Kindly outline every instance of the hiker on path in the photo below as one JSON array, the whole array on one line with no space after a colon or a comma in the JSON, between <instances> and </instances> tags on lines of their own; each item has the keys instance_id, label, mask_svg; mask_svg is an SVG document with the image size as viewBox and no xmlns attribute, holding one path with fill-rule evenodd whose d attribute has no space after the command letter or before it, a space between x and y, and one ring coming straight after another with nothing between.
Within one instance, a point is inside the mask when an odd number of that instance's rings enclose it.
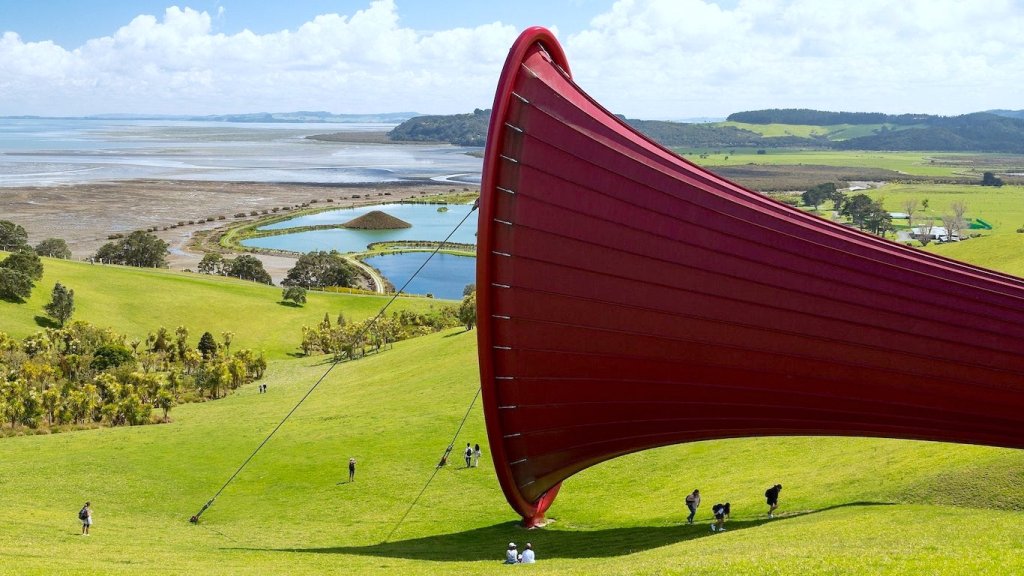
<instances>
[{"instance_id":1,"label":"hiker on path","mask_svg":"<svg viewBox=\"0 0 1024 576\"><path fill-rule=\"evenodd\" d=\"M776 509L778 505L779 494L782 489L782 484L776 484L765 491L766 502L769 507L768 514L768 518L770 519L774 517L773 513Z\"/></svg>"},{"instance_id":2,"label":"hiker on path","mask_svg":"<svg viewBox=\"0 0 1024 576\"><path fill-rule=\"evenodd\" d=\"M82 523L82 536L89 536L89 530L93 522L92 516L91 503L87 501L79 513L79 519Z\"/></svg>"},{"instance_id":3,"label":"hiker on path","mask_svg":"<svg viewBox=\"0 0 1024 576\"><path fill-rule=\"evenodd\" d=\"M354 482L354 479L356 471L356 459L353 457L351 457L348 462L349 482Z\"/></svg>"},{"instance_id":4,"label":"hiker on path","mask_svg":"<svg viewBox=\"0 0 1024 576\"><path fill-rule=\"evenodd\" d=\"M477 468L480 459L482 455L482 451L479 444L475 444L474 448L472 460L472 466Z\"/></svg>"},{"instance_id":5,"label":"hiker on path","mask_svg":"<svg viewBox=\"0 0 1024 576\"><path fill-rule=\"evenodd\" d=\"M691 494L687 495L685 499L686 505L690 512L687 518L687 524L693 524L693 523L696 512L701 500L699 490L695 489Z\"/></svg>"},{"instance_id":6,"label":"hiker on path","mask_svg":"<svg viewBox=\"0 0 1024 576\"><path fill-rule=\"evenodd\" d=\"M473 449L469 443L467 443L464 453L466 468L471 467L471 461L473 453Z\"/></svg>"},{"instance_id":7,"label":"hiker on path","mask_svg":"<svg viewBox=\"0 0 1024 576\"><path fill-rule=\"evenodd\" d=\"M510 542L507 549L506 554L505 564L516 564L518 561L518 557L516 544L514 542Z\"/></svg>"}]
</instances>

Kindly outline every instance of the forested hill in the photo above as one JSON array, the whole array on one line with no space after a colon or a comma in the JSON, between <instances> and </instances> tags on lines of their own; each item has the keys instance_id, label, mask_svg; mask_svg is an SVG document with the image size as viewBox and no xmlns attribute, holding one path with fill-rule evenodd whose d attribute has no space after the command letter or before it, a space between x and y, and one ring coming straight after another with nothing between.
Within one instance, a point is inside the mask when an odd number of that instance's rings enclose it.
<instances>
[{"instance_id":1,"label":"forested hill","mask_svg":"<svg viewBox=\"0 0 1024 576\"><path fill-rule=\"evenodd\" d=\"M664 146L710 148L807 146L807 139L797 138L766 138L754 132L733 127L708 124L689 124L673 122L624 119L627 123ZM421 116L406 120L387 134L392 141L419 142L445 142L460 146L484 146L491 111L478 109L470 114Z\"/></svg>"},{"instance_id":2,"label":"forested hill","mask_svg":"<svg viewBox=\"0 0 1024 576\"><path fill-rule=\"evenodd\" d=\"M403 122L388 133L389 138L394 141L431 142L446 142L459 146L485 146L490 114L490 110L483 110L477 109L471 114L417 116Z\"/></svg>"},{"instance_id":3,"label":"forested hill","mask_svg":"<svg viewBox=\"0 0 1024 576\"><path fill-rule=\"evenodd\" d=\"M924 126L903 130L880 130L876 134L833 143L833 147L840 149L950 151L974 151L1024 153L1024 119L1004 117L988 113L975 113L953 117L931 117Z\"/></svg>"},{"instance_id":4,"label":"forested hill","mask_svg":"<svg viewBox=\"0 0 1024 576\"><path fill-rule=\"evenodd\" d=\"M1024 153L1024 120L1013 111L982 112L950 117L921 114L890 115L881 113L833 112L802 109L771 109L735 113L729 116L726 123L710 123L692 124L619 118L666 147L703 149L752 148L800 148L929 151L972 151ZM465 146L481 146L485 144L490 111L477 109L473 113L447 116L420 116L405 121L388 134L392 141L439 141Z\"/></svg>"},{"instance_id":5,"label":"forested hill","mask_svg":"<svg viewBox=\"0 0 1024 576\"><path fill-rule=\"evenodd\" d=\"M921 123L936 117L923 114L913 114L891 115L880 113L854 112L834 112L805 109L768 109L733 113L727 117L727 121L754 124L779 124L825 126L845 124L855 125L876 124L892 124L907 125Z\"/></svg>"}]
</instances>

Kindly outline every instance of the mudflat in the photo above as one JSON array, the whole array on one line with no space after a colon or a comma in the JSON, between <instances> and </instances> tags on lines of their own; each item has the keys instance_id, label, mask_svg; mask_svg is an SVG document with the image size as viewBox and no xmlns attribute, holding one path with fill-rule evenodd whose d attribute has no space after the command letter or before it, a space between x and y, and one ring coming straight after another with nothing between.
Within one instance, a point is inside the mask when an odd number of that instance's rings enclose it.
<instances>
[{"instance_id":1,"label":"mudflat","mask_svg":"<svg viewBox=\"0 0 1024 576\"><path fill-rule=\"evenodd\" d=\"M250 212L286 208L292 209L305 203L327 207L347 207L374 204L446 192L454 186L450 183L404 182L364 185L326 185L279 183L154 180L133 180L60 186L0 188L0 219L13 221L26 229L33 245L46 238L63 238L68 244L75 259L88 258L114 234L156 228L154 234L168 242L171 252L168 261L172 269L195 268L203 254L190 252L187 247L189 240L198 232L253 218ZM292 264L293 259L277 256L259 256L276 282ZM235 217L244 212L245 218Z\"/></svg>"}]
</instances>

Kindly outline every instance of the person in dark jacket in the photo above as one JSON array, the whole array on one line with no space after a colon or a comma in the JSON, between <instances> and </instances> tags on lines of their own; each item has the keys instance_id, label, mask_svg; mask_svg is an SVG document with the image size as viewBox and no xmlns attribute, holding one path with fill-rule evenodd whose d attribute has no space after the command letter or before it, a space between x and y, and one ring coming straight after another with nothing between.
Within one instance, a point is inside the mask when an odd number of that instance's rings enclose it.
<instances>
[{"instance_id":1,"label":"person in dark jacket","mask_svg":"<svg viewBox=\"0 0 1024 576\"><path fill-rule=\"evenodd\" d=\"M776 484L765 491L766 502L769 507L768 514L768 518L770 519L774 517L774 512L778 505L779 494L782 489L782 484Z\"/></svg>"}]
</instances>

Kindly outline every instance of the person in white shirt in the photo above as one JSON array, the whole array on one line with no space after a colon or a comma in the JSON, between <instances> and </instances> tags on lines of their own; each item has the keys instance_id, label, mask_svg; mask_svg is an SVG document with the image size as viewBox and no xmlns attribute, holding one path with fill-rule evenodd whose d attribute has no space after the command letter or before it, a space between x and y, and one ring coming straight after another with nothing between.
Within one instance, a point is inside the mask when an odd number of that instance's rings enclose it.
<instances>
[{"instance_id":1,"label":"person in white shirt","mask_svg":"<svg viewBox=\"0 0 1024 576\"><path fill-rule=\"evenodd\" d=\"M535 554L532 548L532 543L526 543L525 548L523 552L519 557L519 563L535 563Z\"/></svg>"},{"instance_id":2,"label":"person in white shirt","mask_svg":"<svg viewBox=\"0 0 1024 576\"><path fill-rule=\"evenodd\" d=\"M505 564L516 564L518 559L517 554L517 548L515 542L510 542L507 549L506 554Z\"/></svg>"}]
</instances>

